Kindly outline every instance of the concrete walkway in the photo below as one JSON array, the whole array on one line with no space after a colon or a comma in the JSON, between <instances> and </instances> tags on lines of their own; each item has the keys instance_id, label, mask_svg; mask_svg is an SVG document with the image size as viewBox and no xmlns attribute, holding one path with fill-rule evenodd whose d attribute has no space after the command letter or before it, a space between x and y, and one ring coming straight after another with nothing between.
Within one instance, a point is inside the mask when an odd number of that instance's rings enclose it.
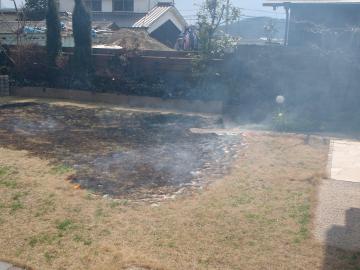
<instances>
[{"instance_id":1,"label":"concrete walkway","mask_svg":"<svg viewBox=\"0 0 360 270\"><path fill-rule=\"evenodd\" d=\"M348 141L331 141L331 154L330 159L331 163L330 174L331 179L342 181L340 180L353 182L360 183L360 142Z\"/></svg>"},{"instance_id":2,"label":"concrete walkway","mask_svg":"<svg viewBox=\"0 0 360 270\"><path fill-rule=\"evenodd\" d=\"M0 270L25 270L25 269L14 266L13 265L9 263L3 262L0 261Z\"/></svg>"},{"instance_id":3,"label":"concrete walkway","mask_svg":"<svg viewBox=\"0 0 360 270\"><path fill-rule=\"evenodd\" d=\"M329 157L329 180L324 180L320 186L318 200L318 206L316 210L315 229L315 237L320 241L329 246L338 247L347 250L360 251L360 142L350 141L335 140L331 142L331 147Z\"/></svg>"}]
</instances>

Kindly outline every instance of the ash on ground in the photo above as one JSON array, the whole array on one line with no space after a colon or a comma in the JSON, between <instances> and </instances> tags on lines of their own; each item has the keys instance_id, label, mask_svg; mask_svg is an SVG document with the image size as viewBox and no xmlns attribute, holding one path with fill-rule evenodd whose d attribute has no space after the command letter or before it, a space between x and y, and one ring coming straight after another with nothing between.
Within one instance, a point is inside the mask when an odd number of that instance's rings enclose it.
<instances>
[{"instance_id":1,"label":"ash on ground","mask_svg":"<svg viewBox=\"0 0 360 270\"><path fill-rule=\"evenodd\" d=\"M115 198L122 198L142 200L153 199L161 199L191 188L202 187L210 181L227 173L233 161L236 157L241 141L241 136L222 135L211 133L192 133L191 128L202 129L220 128L220 124L215 118L150 112L142 112L101 108L91 109L72 106L60 106L45 104L31 104L27 106L7 106L0 108L0 146L21 150L26 150L37 156L51 160L56 164L64 164L73 168L76 173L71 179L75 183L100 195L109 195Z\"/></svg>"}]
</instances>

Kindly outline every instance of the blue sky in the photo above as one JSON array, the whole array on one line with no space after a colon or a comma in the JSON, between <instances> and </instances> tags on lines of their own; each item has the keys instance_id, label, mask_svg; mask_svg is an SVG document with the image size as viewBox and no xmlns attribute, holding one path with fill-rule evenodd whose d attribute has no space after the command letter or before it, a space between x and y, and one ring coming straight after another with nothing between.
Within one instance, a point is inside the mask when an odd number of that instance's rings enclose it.
<instances>
[{"instance_id":1,"label":"blue sky","mask_svg":"<svg viewBox=\"0 0 360 270\"><path fill-rule=\"evenodd\" d=\"M260 16L283 17L283 10L279 9L276 13L269 7L262 7L263 0L231 0L234 5L243 9L241 13L245 16ZM181 12L188 20L195 18L192 16L196 14L196 10L199 4L203 0L174 0L177 7Z\"/></svg>"},{"instance_id":2,"label":"blue sky","mask_svg":"<svg viewBox=\"0 0 360 270\"><path fill-rule=\"evenodd\" d=\"M242 14L246 16L262 16L283 17L283 12L281 9L277 12L273 12L271 8L267 7L265 9L262 5L263 0L231 0L233 4L243 9ZM186 18L190 22L195 19L194 15L196 15L196 11L198 4L203 0L174 0L177 7ZM12 7L10 0L0 0L3 6L8 6ZM16 0L19 4L23 0Z\"/></svg>"}]
</instances>

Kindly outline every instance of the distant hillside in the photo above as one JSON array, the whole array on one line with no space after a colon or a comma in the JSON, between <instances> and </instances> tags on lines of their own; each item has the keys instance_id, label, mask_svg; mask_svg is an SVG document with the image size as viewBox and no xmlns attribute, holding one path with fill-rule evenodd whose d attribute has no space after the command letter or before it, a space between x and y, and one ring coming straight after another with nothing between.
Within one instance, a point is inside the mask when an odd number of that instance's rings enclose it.
<instances>
[{"instance_id":1,"label":"distant hillside","mask_svg":"<svg viewBox=\"0 0 360 270\"><path fill-rule=\"evenodd\" d=\"M285 19L279 19L267 17L255 17L253 18L243 19L229 26L229 34L240 37L244 39L255 40L265 37L264 26L268 24L270 20L273 21L278 32L276 34L274 38L277 39L283 39L285 31ZM221 26L221 30L225 30L225 26Z\"/></svg>"}]
</instances>

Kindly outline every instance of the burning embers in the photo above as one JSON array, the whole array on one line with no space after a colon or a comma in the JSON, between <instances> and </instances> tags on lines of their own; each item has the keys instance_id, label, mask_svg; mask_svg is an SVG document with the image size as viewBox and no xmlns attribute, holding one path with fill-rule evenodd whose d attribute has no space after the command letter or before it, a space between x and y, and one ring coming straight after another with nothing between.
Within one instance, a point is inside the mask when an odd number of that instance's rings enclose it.
<instances>
[{"instance_id":1,"label":"burning embers","mask_svg":"<svg viewBox=\"0 0 360 270\"><path fill-rule=\"evenodd\" d=\"M137 199L161 199L184 190L188 187L201 187L212 178L226 173L236 153L237 146L240 142L240 136L193 133L190 128L217 128L214 119L174 114L167 114L123 111L104 109L86 109L77 107L36 104L29 106L0 108L0 124L2 131L0 135L0 143L4 146L10 146L27 150L36 155L52 159L57 163L65 164L72 167L77 172L71 180L76 184L100 194Z\"/></svg>"}]
</instances>

